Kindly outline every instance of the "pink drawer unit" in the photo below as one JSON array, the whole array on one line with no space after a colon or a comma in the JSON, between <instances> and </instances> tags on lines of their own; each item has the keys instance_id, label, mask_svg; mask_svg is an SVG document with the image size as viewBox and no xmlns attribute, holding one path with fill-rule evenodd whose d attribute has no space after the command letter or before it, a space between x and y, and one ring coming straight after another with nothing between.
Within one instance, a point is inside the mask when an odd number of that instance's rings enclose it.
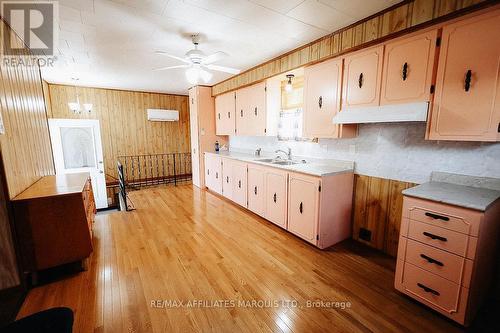
<instances>
[{"instance_id":1,"label":"pink drawer unit","mask_svg":"<svg viewBox=\"0 0 500 333\"><path fill-rule=\"evenodd\" d=\"M403 206L395 279L395 289L419 301L455 321L465 326L469 325L489 292L494 274L497 255L497 242L500 231L500 201L498 196L481 209L472 209L411 197L404 193ZM464 192L475 193L477 189L470 190L465 187ZM483 197L476 196L471 200L476 200Z\"/></svg>"}]
</instances>

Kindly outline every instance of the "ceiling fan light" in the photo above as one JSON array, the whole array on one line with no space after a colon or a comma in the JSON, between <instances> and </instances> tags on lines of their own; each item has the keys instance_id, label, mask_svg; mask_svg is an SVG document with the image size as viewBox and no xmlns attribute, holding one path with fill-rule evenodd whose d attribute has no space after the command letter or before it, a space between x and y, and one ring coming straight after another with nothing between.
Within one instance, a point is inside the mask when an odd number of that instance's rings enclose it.
<instances>
[{"instance_id":1,"label":"ceiling fan light","mask_svg":"<svg viewBox=\"0 0 500 333\"><path fill-rule=\"evenodd\" d=\"M205 84L206 83L207 83L212 79L213 75L213 74L209 72L202 69L199 72L199 73L201 77Z\"/></svg>"},{"instance_id":2,"label":"ceiling fan light","mask_svg":"<svg viewBox=\"0 0 500 333\"><path fill-rule=\"evenodd\" d=\"M186 73L186 78L189 83L192 84L197 84L199 79L199 70L196 68L192 67L188 69L187 68L185 75Z\"/></svg>"}]
</instances>

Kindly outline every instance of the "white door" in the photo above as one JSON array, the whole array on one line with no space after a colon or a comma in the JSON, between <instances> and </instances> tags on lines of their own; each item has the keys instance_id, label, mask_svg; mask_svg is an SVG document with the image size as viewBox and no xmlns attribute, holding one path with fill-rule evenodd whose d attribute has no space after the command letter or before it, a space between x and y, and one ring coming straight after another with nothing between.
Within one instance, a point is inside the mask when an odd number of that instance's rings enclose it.
<instances>
[{"instance_id":1,"label":"white door","mask_svg":"<svg viewBox=\"0 0 500 333\"><path fill-rule=\"evenodd\" d=\"M49 127L56 173L59 174L66 174L84 172L89 172L91 177L96 206L98 209L108 207L107 199L105 175L99 122L98 120L76 119L49 119Z\"/></svg>"}]
</instances>

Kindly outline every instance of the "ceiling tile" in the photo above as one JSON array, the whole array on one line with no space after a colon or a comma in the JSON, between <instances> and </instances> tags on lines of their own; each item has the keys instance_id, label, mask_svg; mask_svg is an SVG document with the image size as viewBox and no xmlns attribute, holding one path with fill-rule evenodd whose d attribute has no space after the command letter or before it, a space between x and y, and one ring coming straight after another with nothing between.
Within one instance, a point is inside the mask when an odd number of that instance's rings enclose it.
<instances>
[{"instance_id":1,"label":"ceiling tile","mask_svg":"<svg viewBox=\"0 0 500 333\"><path fill-rule=\"evenodd\" d=\"M355 21L353 17L343 13L315 0L306 0L298 6L291 10L287 15L302 22L309 24L324 30L333 31Z\"/></svg>"},{"instance_id":2,"label":"ceiling tile","mask_svg":"<svg viewBox=\"0 0 500 333\"><path fill-rule=\"evenodd\" d=\"M249 0L254 3L273 10L284 14L288 12L303 2L305 1L303 0Z\"/></svg>"},{"instance_id":3,"label":"ceiling tile","mask_svg":"<svg viewBox=\"0 0 500 333\"><path fill-rule=\"evenodd\" d=\"M356 16L362 16L363 18L392 5L401 2L401 0L373 0L369 1L363 0L319 0L320 2L349 15Z\"/></svg>"}]
</instances>

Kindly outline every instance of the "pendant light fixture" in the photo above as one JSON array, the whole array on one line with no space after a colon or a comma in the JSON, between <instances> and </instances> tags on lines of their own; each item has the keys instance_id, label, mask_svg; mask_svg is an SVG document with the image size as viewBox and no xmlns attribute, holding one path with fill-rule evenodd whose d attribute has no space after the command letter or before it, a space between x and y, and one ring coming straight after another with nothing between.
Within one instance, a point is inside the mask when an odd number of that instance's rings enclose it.
<instances>
[{"instance_id":1,"label":"pendant light fixture","mask_svg":"<svg viewBox=\"0 0 500 333\"><path fill-rule=\"evenodd\" d=\"M77 82L80 80L77 78L72 78L74 89L75 91L76 101L70 102L68 104L70 110L75 114L80 114L82 111L82 105L80 104L79 95L77 89ZM85 103L83 104L83 108L87 113L91 112L93 108L93 104L89 103Z\"/></svg>"},{"instance_id":2,"label":"pendant light fixture","mask_svg":"<svg viewBox=\"0 0 500 333\"><path fill-rule=\"evenodd\" d=\"M285 91L287 92L291 92L293 90L292 79L294 78L294 74L287 74L286 76L288 80L286 85L285 87Z\"/></svg>"}]
</instances>

